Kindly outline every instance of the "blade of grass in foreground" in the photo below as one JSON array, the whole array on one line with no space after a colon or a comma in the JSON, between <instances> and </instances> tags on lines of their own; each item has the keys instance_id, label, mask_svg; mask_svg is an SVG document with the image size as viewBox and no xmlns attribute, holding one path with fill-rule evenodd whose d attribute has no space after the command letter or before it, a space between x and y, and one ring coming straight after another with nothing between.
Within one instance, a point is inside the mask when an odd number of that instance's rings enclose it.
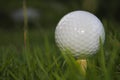
<instances>
[{"instance_id":1,"label":"blade of grass in foreground","mask_svg":"<svg viewBox=\"0 0 120 80\"><path fill-rule=\"evenodd\" d=\"M103 72L104 79L107 80L111 80L109 77L108 71L106 65L105 57L104 50L101 38L100 41L100 66Z\"/></svg>"},{"instance_id":2,"label":"blade of grass in foreground","mask_svg":"<svg viewBox=\"0 0 120 80\"><path fill-rule=\"evenodd\" d=\"M72 55L69 53L72 53L68 51L66 52L62 52L63 58L64 56L66 69L65 71L66 71L64 74L64 75L66 79L67 80L85 80L85 76L83 74L80 66ZM70 54L65 54L68 53ZM73 78L73 76L74 76L74 77Z\"/></svg>"},{"instance_id":3,"label":"blade of grass in foreground","mask_svg":"<svg viewBox=\"0 0 120 80\"><path fill-rule=\"evenodd\" d=\"M46 70L40 60L37 54L35 54L35 58L37 62L39 67L44 73L48 80L50 80L48 72Z\"/></svg>"}]
</instances>

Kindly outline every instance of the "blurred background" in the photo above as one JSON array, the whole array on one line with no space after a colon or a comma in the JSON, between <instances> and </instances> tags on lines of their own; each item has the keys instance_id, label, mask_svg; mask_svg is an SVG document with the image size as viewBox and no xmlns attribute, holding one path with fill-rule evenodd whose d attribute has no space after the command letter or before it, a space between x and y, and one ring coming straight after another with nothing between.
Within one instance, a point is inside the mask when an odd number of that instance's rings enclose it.
<instances>
[{"instance_id":1,"label":"blurred background","mask_svg":"<svg viewBox=\"0 0 120 80\"><path fill-rule=\"evenodd\" d=\"M27 8L28 22L29 32L30 42L31 44L35 44L37 45L39 41L39 45L42 44L43 39L46 35L50 34L51 38L51 40L54 44L54 31L57 24L62 17L66 14L72 11L77 10L85 10L90 12L94 14L104 23L104 22L107 23L107 22L116 28L119 28L120 20L120 0L26 0L27 2ZM19 47L23 45L23 20L24 22L23 13L23 1L21 0L1 0L0 3L0 46L5 46L14 45Z\"/></svg>"}]
</instances>

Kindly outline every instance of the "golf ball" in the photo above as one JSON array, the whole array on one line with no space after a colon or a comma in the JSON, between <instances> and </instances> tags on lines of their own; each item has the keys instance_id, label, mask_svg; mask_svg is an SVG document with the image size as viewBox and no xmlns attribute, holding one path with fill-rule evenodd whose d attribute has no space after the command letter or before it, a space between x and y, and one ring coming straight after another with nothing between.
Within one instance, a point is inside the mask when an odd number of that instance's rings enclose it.
<instances>
[{"instance_id":1,"label":"golf ball","mask_svg":"<svg viewBox=\"0 0 120 80\"><path fill-rule=\"evenodd\" d=\"M39 13L36 9L30 8L27 9L27 15L29 23L30 22L34 22L36 20L40 17ZM11 18L16 22L23 22L24 20L24 13L23 9L19 9L17 10L13 12L12 11Z\"/></svg>"},{"instance_id":2,"label":"golf ball","mask_svg":"<svg viewBox=\"0 0 120 80\"><path fill-rule=\"evenodd\" d=\"M100 37L102 41L103 44L105 39L105 34L103 25L99 19L94 15L86 11L74 11L72 12L71 12L64 16L59 22L56 28L55 33L55 37L57 45L59 46L61 50L66 51L64 50L68 50L73 54L71 55L78 57L76 56L85 55L90 55L96 53L99 48Z\"/></svg>"}]
</instances>

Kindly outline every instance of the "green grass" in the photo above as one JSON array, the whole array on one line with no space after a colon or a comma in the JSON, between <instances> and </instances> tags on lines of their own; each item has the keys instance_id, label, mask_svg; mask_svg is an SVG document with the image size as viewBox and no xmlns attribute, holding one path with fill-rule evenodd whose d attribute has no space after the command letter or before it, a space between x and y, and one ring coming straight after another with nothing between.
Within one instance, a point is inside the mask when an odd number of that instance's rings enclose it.
<instances>
[{"instance_id":1,"label":"green grass","mask_svg":"<svg viewBox=\"0 0 120 80\"><path fill-rule=\"evenodd\" d=\"M118 31L120 30L116 29L116 30L111 27L108 27L107 23L104 20L104 24L106 27L106 38L105 45L101 45L100 48L100 50L96 54L92 56L87 58L88 62L88 68L87 66L86 76L83 76L80 69L79 65L74 58L70 55L65 55L64 53L66 52L61 52L58 48L55 43L54 36L54 29L52 30L30 30L29 33L29 41L30 43L29 48L25 49L24 50L23 43L23 32L19 32L19 31L9 33L2 31L1 32L0 49L0 80L120 80L120 34ZM4 34L4 36L1 35Z\"/></svg>"}]
</instances>

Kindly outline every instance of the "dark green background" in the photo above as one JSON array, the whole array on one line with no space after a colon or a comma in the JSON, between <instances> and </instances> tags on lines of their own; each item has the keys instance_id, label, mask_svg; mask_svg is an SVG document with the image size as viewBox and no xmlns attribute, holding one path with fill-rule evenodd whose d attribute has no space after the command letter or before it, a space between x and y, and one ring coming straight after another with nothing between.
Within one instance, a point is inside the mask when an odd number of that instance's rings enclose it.
<instances>
[{"instance_id":1,"label":"dark green background","mask_svg":"<svg viewBox=\"0 0 120 80\"><path fill-rule=\"evenodd\" d=\"M32 8L38 10L40 14L39 20L31 25L29 21L28 28L29 26L29 32L31 43L32 44L33 42L33 44L38 42L42 43L41 38L41 36L45 36L43 35L47 33L49 34L53 34L49 36L53 37L52 38L51 42L52 40L54 43L54 34L55 28L60 19L66 14L72 11L79 10L85 10L90 12L96 15L103 23L104 27L109 26L107 29L106 27L106 31L108 31L108 29L113 30L113 28L118 30L119 32L120 12L120 0L26 0L27 4L27 8ZM18 23L13 21L10 16L13 11L14 13L14 11L22 8L23 6L23 0L1 0L0 3L0 45L20 45L22 44L23 46L23 23ZM111 25L112 27L111 29Z\"/></svg>"}]
</instances>

